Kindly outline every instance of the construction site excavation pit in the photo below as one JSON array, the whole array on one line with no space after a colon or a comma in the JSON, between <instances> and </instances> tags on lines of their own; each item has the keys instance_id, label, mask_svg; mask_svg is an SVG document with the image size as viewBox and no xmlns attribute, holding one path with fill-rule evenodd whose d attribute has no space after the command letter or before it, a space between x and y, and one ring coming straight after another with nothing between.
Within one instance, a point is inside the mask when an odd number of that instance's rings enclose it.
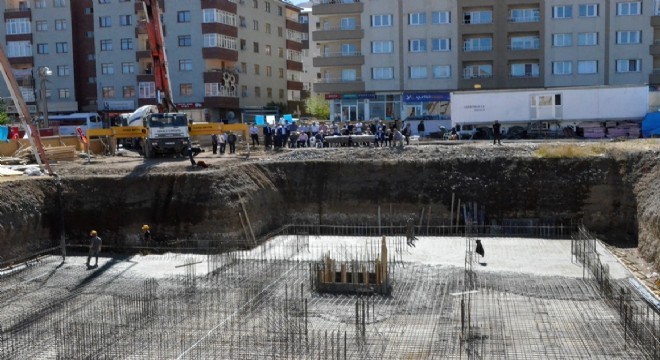
<instances>
[{"instance_id":1,"label":"construction site excavation pit","mask_svg":"<svg viewBox=\"0 0 660 360\"><path fill-rule=\"evenodd\" d=\"M620 254L634 248L650 265L658 262L659 211L658 152L584 159L538 159L525 147L498 150L484 159L481 147L443 150L432 147L396 152L386 158L371 150L328 150L324 156L335 156L334 161L320 160L315 152L290 152L276 156L229 162L200 171L148 162L121 173L111 173L106 166L82 165L59 168L60 179L25 179L0 183L0 194L24 194L2 197L0 236L0 359L481 359L660 359L660 316L653 286L622 264ZM85 266L88 234L94 228L104 240L97 268ZM145 245L139 230L144 223L152 226L153 242ZM485 257L477 254L476 239L485 247Z\"/></svg>"}]
</instances>

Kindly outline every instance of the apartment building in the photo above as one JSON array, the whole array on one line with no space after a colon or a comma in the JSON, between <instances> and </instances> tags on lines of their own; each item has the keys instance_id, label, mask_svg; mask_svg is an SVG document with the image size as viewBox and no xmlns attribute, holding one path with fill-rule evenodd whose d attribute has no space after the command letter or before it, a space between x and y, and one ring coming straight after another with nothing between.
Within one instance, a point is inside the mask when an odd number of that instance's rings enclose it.
<instances>
[{"instance_id":1,"label":"apartment building","mask_svg":"<svg viewBox=\"0 0 660 360\"><path fill-rule=\"evenodd\" d=\"M300 100L302 62L300 56L304 29L299 22L300 8L279 0L197 0L193 1L159 0L169 78L174 103L196 121L215 121L239 116L243 107L260 107L272 102L288 105ZM40 103L36 97L39 84L38 68L47 66L54 72L46 81L49 112L97 111L110 115L131 111L140 106L157 103L159 96L156 85L144 5L139 0L41 0L29 1L7 0L0 9L4 13L7 48L11 63L19 79L26 99L33 109ZM0 96L9 96L3 83L0 87Z\"/></svg>"},{"instance_id":2,"label":"apartment building","mask_svg":"<svg viewBox=\"0 0 660 360\"><path fill-rule=\"evenodd\" d=\"M654 50L660 60L660 50L655 49L652 23L658 8L658 0L582 0L576 1L554 0L449 0L445 1L401 0L384 1L330 0L314 0L311 13L318 18L310 27L312 34L312 48L320 50L312 62L318 77L313 90L323 94L331 103L331 118L337 120L352 120L401 118L425 114L450 116L449 93L456 90L489 89L512 89L600 85L611 86L648 83L660 78L654 71ZM660 29L660 21L656 21L655 27Z\"/></svg>"}]
</instances>

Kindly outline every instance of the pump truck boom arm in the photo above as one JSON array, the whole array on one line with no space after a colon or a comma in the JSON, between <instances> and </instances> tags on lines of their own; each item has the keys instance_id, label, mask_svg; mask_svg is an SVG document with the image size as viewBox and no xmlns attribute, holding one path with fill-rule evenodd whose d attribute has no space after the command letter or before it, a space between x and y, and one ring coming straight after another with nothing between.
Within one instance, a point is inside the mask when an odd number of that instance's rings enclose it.
<instances>
[{"instance_id":1,"label":"pump truck boom arm","mask_svg":"<svg viewBox=\"0 0 660 360\"><path fill-rule=\"evenodd\" d=\"M143 9L146 16L146 25L152 60L153 60L153 71L157 93L160 98L158 107L160 112L176 112L177 110L173 102L171 86L168 70L168 65L165 50L160 8L157 0L141 0L143 5Z\"/></svg>"},{"instance_id":2,"label":"pump truck boom arm","mask_svg":"<svg viewBox=\"0 0 660 360\"><path fill-rule=\"evenodd\" d=\"M29 112L19 87L4 49L0 46L0 71L8 88L18 113L21 122L25 129L29 141L32 147L36 161L42 171L45 169L50 176L54 175L46 156L42 145L38 129L33 125L29 119Z\"/></svg>"}]
</instances>

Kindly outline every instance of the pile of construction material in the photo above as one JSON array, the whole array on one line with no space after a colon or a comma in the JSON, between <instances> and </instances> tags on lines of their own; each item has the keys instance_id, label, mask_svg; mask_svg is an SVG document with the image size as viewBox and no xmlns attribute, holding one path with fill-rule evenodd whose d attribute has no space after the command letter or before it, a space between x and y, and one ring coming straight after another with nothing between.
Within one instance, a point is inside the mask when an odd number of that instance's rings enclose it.
<instances>
[{"instance_id":1,"label":"pile of construction material","mask_svg":"<svg viewBox=\"0 0 660 360\"><path fill-rule=\"evenodd\" d=\"M628 121L624 122L609 121L605 122L589 122L583 123L579 126L583 129L583 137L589 139L618 138L638 138L640 135L640 124L637 122Z\"/></svg>"},{"instance_id":2,"label":"pile of construction material","mask_svg":"<svg viewBox=\"0 0 660 360\"><path fill-rule=\"evenodd\" d=\"M50 162L65 161L72 161L77 158L76 153L76 146L59 146L55 147L51 147L43 148L48 161ZM32 147L29 145L22 145L13 155L14 158L17 158L22 160L24 164L29 163L35 163L36 161Z\"/></svg>"}]
</instances>

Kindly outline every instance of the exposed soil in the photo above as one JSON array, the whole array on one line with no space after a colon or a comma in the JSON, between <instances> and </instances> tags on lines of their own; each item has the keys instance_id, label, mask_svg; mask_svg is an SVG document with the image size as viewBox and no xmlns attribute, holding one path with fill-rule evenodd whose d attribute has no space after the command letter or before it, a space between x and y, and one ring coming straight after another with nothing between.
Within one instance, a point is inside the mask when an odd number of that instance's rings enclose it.
<instances>
[{"instance_id":1,"label":"exposed soil","mask_svg":"<svg viewBox=\"0 0 660 360\"><path fill-rule=\"evenodd\" d=\"M113 157L99 157L52 165L62 180L62 199L60 203L54 178L11 178L0 181L0 263L58 243L62 216L67 242L82 243L89 229L94 228L104 235L104 243L123 246L137 244L140 224L149 223L162 238L243 239L243 230L238 212L247 213L257 237L285 223L338 224L374 223L380 210L385 221L397 223L411 214L420 215L421 208L432 211L431 224L448 223L452 196L484 205L488 220L499 223L505 219L535 219L547 223L569 222L578 218L618 249L646 269L660 268L660 143L628 141L629 145L605 144L610 150L603 155L583 158L537 158L538 143L518 142L495 147L486 142L421 144L402 149L374 148L290 149L274 151L240 149L237 155L214 155L208 150L195 158L208 164L210 168L192 168L187 158L145 160L134 153Z\"/></svg>"}]
</instances>

